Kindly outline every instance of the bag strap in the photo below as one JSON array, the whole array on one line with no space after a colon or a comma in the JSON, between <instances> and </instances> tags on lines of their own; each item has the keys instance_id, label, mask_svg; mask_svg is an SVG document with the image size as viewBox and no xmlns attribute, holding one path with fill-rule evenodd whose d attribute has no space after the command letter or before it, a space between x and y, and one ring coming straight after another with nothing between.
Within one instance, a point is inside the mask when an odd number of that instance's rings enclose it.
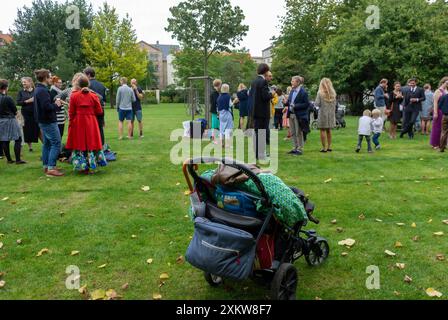
<instances>
[{"instance_id":1,"label":"bag strap","mask_svg":"<svg viewBox=\"0 0 448 320\"><path fill-rule=\"evenodd\" d=\"M270 212L266 218L258 236L256 240L257 245L266 230L274 214L274 207L272 206L270 210Z\"/></svg>"}]
</instances>

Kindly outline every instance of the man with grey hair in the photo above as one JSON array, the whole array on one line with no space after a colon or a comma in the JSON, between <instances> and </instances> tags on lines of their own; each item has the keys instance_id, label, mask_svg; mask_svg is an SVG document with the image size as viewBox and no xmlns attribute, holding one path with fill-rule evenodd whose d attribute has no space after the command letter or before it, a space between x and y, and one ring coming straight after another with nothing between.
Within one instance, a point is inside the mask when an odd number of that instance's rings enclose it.
<instances>
[{"instance_id":1,"label":"man with grey hair","mask_svg":"<svg viewBox=\"0 0 448 320\"><path fill-rule=\"evenodd\" d=\"M128 139L132 139L132 129L133 129L132 125L133 113L132 104L136 102L136 98L133 90L127 85L128 81L124 76L120 80L121 85L117 92L116 101L117 108L119 115L119 140L123 140L123 124L124 120L128 120Z\"/></svg>"},{"instance_id":2,"label":"man with grey hair","mask_svg":"<svg viewBox=\"0 0 448 320\"><path fill-rule=\"evenodd\" d=\"M142 106L141 102L144 97L144 94L142 88L138 86L138 83L136 79L132 79L131 82L131 86L135 96L136 100L132 105L133 109L132 132L132 137L134 134L134 129L135 119L137 119L139 126L139 134L140 138L144 138L143 131L143 119Z\"/></svg>"},{"instance_id":3,"label":"man with grey hair","mask_svg":"<svg viewBox=\"0 0 448 320\"><path fill-rule=\"evenodd\" d=\"M296 156L303 155L303 151L305 140L303 131L305 128L307 122L309 121L308 116L309 105L310 105L308 94L303 86L304 82L304 78L300 76L296 76L292 78L291 83L292 89L288 98L284 100L285 107L288 107L288 115L290 119L290 129L292 134L293 150L289 154Z\"/></svg>"}]
</instances>

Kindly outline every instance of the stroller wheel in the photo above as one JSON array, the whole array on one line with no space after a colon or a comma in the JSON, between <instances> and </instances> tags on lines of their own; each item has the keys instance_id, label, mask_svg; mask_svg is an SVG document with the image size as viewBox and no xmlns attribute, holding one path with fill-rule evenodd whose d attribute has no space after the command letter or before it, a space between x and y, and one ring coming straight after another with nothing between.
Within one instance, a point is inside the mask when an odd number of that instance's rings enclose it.
<instances>
[{"instance_id":1,"label":"stroller wheel","mask_svg":"<svg viewBox=\"0 0 448 320\"><path fill-rule=\"evenodd\" d=\"M311 245L309 254L305 256L305 258L308 264L313 267L318 266L324 263L328 257L330 251L328 243L325 239L318 239L315 243Z\"/></svg>"},{"instance_id":2,"label":"stroller wheel","mask_svg":"<svg viewBox=\"0 0 448 320\"><path fill-rule=\"evenodd\" d=\"M223 284L223 278L215 275L213 275L209 273L204 273L205 280L209 283L209 285L213 287L217 287Z\"/></svg>"},{"instance_id":3,"label":"stroller wheel","mask_svg":"<svg viewBox=\"0 0 448 320\"><path fill-rule=\"evenodd\" d=\"M295 300L298 282L298 275L297 270L294 265L287 263L283 263L280 267L275 274L274 278L271 285L271 300Z\"/></svg>"}]
</instances>

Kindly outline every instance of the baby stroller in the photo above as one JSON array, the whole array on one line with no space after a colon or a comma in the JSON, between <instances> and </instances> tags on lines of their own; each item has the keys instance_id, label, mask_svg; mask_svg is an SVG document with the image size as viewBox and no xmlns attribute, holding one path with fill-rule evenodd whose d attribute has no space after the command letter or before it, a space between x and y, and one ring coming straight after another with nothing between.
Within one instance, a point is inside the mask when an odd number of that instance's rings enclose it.
<instances>
[{"instance_id":1,"label":"baby stroller","mask_svg":"<svg viewBox=\"0 0 448 320\"><path fill-rule=\"evenodd\" d=\"M274 214L275 209L263 184L257 175L245 164L229 159L204 158L185 160L183 171L191 193L192 212L195 223L195 233L186 254L186 259L190 264L204 272L205 280L213 287L219 287L225 279L242 280L250 279L260 280L270 288L270 296L272 300L295 300L298 282L298 274L294 263L303 255L310 266L319 266L328 258L330 249L327 240L318 236L315 230L307 231L303 230L308 221L301 221L291 228L280 223L276 218ZM269 214L262 214L256 209L244 206L247 211L243 214L220 207L216 195L221 188L198 174L199 164L211 164L218 163L237 170L248 177L256 186L261 196L250 194L237 190L230 190L230 199L239 199L243 197L259 201ZM303 192L295 188L291 188L303 204L306 209L309 220L319 224L318 220L312 216L314 205L308 200Z\"/></svg>"},{"instance_id":2,"label":"baby stroller","mask_svg":"<svg viewBox=\"0 0 448 320\"><path fill-rule=\"evenodd\" d=\"M339 131L340 128L346 128L346 122L345 118L346 112L346 106L342 105L341 106L338 102L337 106L336 115L336 127Z\"/></svg>"}]
</instances>

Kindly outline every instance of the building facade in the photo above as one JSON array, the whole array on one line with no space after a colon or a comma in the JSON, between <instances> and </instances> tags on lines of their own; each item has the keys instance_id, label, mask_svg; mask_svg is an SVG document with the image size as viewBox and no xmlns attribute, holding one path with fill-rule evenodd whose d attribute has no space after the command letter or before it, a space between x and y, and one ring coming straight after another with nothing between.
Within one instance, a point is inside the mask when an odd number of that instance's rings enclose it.
<instances>
[{"instance_id":1,"label":"building facade","mask_svg":"<svg viewBox=\"0 0 448 320\"><path fill-rule=\"evenodd\" d=\"M4 34L1 30L0 32L0 47L2 47L12 42L12 36L9 34Z\"/></svg>"},{"instance_id":2,"label":"building facade","mask_svg":"<svg viewBox=\"0 0 448 320\"><path fill-rule=\"evenodd\" d=\"M148 58L152 61L155 70L155 74L158 79L158 89L163 90L169 85L174 83L175 71L173 67L172 61L174 58L173 54L181 49L176 45L163 45L158 42L155 44L149 44L143 41L139 42L139 43L140 48L148 53Z\"/></svg>"},{"instance_id":3,"label":"building facade","mask_svg":"<svg viewBox=\"0 0 448 320\"><path fill-rule=\"evenodd\" d=\"M262 56L264 63L268 64L271 68L272 65L273 59L273 53L272 55L273 47L271 46L262 51Z\"/></svg>"}]
</instances>

